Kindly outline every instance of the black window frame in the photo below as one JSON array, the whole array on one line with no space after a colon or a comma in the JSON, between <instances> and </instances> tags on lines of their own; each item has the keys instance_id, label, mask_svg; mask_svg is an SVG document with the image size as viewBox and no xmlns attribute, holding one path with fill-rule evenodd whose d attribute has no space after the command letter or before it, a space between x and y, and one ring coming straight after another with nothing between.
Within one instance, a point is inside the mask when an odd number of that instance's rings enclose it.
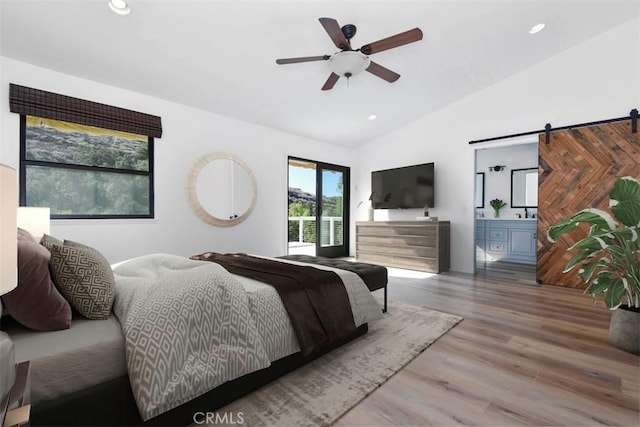
<instances>
[{"instance_id":1,"label":"black window frame","mask_svg":"<svg viewBox=\"0 0 640 427\"><path fill-rule=\"evenodd\" d=\"M27 166L43 166L51 168L86 171L102 173L114 173L122 175L130 175L147 176L149 180L149 185L148 214L117 214L113 215L79 214L57 214L51 213L51 219L151 219L155 218L154 188L154 137L147 135L148 141L148 170L144 171L93 166L78 165L44 161L30 160L26 159L26 126L27 122L25 114L20 114L20 150L19 181L19 206L27 206L26 172ZM94 126L101 129L109 130L109 129L99 126ZM39 117L34 114L33 117Z\"/></svg>"},{"instance_id":2,"label":"black window frame","mask_svg":"<svg viewBox=\"0 0 640 427\"><path fill-rule=\"evenodd\" d=\"M309 163L315 165L316 179L315 177L316 193L316 207L314 215L316 219L316 230L315 255L330 258L346 257L349 256L350 240L350 228L351 216L350 207L351 193L350 189L351 181L351 168L347 166L327 163L294 156L288 156L287 163L287 193L290 185L289 181L290 177L289 168L292 161L297 161ZM343 243L339 246L322 246L321 237L321 221L323 206L322 198L323 188L322 171L329 170L339 172L343 174ZM287 194L287 216L289 212L289 198ZM287 242L289 237L287 225Z\"/></svg>"}]
</instances>

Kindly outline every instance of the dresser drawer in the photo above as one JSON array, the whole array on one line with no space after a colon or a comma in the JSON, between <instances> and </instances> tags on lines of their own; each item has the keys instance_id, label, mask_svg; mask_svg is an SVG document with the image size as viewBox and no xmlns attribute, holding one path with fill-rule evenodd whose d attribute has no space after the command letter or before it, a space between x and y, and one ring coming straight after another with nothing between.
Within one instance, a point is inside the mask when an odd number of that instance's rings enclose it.
<instances>
[{"instance_id":1,"label":"dresser drawer","mask_svg":"<svg viewBox=\"0 0 640 427\"><path fill-rule=\"evenodd\" d=\"M448 270L450 265L450 223L446 221L416 221L356 221L356 259L359 261L399 268L438 273Z\"/></svg>"},{"instance_id":2,"label":"dresser drawer","mask_svg":"<svg viewBox=\"0 0 640 427\"><path fill-rule=\"evenodd\" d=\"M506 243L500 242L489 242L488 245L488 250L491 252L502 253L506 253Z\"/></svg>"},{"instance_id":3,"label":"dresser drawer","mask_svg":"<svg viewBox=\"0 0 640 427\"><path fill-rule=\"evenodd\" d=\"M508 237L507 229L488 229L487 232L488 236L487 237L488 240L507 241L507 235Z\"/></svg>"}]
</instances>

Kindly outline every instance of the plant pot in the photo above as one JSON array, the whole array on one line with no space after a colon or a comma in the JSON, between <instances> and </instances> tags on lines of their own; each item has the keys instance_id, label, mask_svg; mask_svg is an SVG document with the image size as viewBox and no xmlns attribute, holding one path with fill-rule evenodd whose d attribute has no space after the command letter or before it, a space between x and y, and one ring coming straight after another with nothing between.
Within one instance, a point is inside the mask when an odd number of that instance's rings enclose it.
<instances>
[{"instance_id":1,"label":"plant pot","mask_svg":"<svg viewBox=\"0 0 640 427\"><path fill-rule=\"evenodd\" d=\"M373 221L374 219L374 209L371 207L369 207L368 210L368 221Z\"/></svg>"},{"instance_id":2,"label":"plant pot","mask_svg":"<svg viewBox=\"0 0 640 427\"><path fill-rule=\"evenodd\" d=\"M623 305L613 311L610 323L609 332L609 341L615 346L625 351L640 355L640 312Z\"/></svg>"},{"instance_id":3,"label":"plant pot","mask_svg":"<svg viewBox=\"0 0 640 427\"><path fill-rule=\"evenodd\" d=\"M498 209L494 209L494 218L499 218L500 216L499 210Z\"/></svg>"}]
</instances>

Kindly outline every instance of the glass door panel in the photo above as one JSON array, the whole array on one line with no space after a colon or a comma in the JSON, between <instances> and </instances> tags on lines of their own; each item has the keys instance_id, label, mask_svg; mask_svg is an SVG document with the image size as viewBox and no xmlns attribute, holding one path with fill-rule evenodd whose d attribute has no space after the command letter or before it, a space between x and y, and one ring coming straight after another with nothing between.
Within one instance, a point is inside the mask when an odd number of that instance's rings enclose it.
<instances>
[{"instance_id":1,"label":"glass door panel","mask_svg":"<svg viewBox=\"0 0 640 427\"><path fill-rule=\"evenodd\" d=\"M290 158L288 164L288 254L316 255L316 192L317 185L316 180L317 174L315 162L298 159Z\"/></svg>"},{"instance_id":2,"label":"glass door panel","mask_svg":"<svg viewBox=\"0 0 640 427\"><path fill-rule=\"evenodd\" d=\"M288 253L335 257L348 256L349 218L349 168L303 159L290 157L288 161Z\"/></svg>"},{"instance_id":3,"label":"glass door panel","mask_svg":"<svg viewBox=\"0 0 640 427\"><path fill-rule=\"evenodd\" d=\"M319 217L317 234L319 238L316 247L317 254L321 256L336 257L348 255L348 248L346 244L348 233L348 199L349 177L347 168L333 165L319 164L318 170L320 199L319 197Z\"/></svg>"}]
</instances>

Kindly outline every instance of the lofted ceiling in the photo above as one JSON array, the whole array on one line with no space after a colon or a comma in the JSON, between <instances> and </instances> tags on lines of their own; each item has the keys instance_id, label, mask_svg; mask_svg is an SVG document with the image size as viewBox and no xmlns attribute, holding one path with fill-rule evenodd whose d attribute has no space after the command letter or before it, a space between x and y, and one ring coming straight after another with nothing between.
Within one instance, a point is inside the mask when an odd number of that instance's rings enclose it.
<instances>
[{"instance_id":1,"label":"lofted ceiling","mask_svg":"<svg viewBox=\"0 0 640 427\"><path fill-rule=\"evenodd\" d=\"M348 147L355 147L415 120L640 15L639 0L507 0L337 1L309 0L129 0L131 15L119 16L110 11L106 0L0 0L0 54L20 61L311 138ZM423 31L423 40L370 56L374 61L402 75L392 84L365 72L349 79L341 78L332 91L320 91L331 70L326 61L277 66L274 59L332 54L337 50L318 21L319 17L334 17L340 25L355 24L358 30L352 41L354 48L418 26ZM541 21L547 25L543 32L531 36L528 29ZM379 117L375 121L367 120L372 113Z\"/></svg>"}]
</instances>

